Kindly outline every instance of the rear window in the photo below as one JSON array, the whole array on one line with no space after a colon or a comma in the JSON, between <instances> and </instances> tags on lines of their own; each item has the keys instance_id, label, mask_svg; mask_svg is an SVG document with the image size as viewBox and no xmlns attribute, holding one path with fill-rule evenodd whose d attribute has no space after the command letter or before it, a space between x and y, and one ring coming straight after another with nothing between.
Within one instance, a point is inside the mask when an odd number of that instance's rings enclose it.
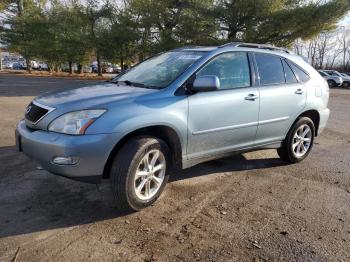
<instances>
[{"instance_id":1,"label":"rear window","mask_svg":"<svg viewBox=\"0 0 350 262\"><path fill-rule=\"evenodd\" d=\"M299 81L304 82L306 82L310 80L310 76L303 70L297 66L293 63L289 61L288 62L288 63L293 71L294 71L295 74L299 80Z\"/></svg>"},{"instance_id":2,"label":"rear window","mask_svg":"<svg viewBox=\"0 0 350 262\"><path fill-rule=\"evenodd\" d=\"M260 80L260 84L263 85L270 85L281 84L285 83L285 77L281 59L277 56L266 54L257 54L256 52L255 57L258 69Z\"/></svg>"}]
</instances>

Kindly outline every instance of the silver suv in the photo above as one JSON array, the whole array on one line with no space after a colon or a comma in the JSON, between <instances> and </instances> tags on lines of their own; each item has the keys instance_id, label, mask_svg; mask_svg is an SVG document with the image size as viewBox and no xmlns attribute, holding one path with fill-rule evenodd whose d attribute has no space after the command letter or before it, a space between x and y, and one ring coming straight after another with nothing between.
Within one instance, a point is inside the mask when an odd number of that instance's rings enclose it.
<instances>
[{"instance_id":1,"label":"silver suv","mask_svg":"<svg viewBox=\"0 0 350 262\"><path fill-rule=\"evenodd\" d=\"M315 136L319 135L326 125L330 112L328 108L329 90L327 83L316 70L299 57L286 50L264 45L239 43L232 43L217 47L186 47L159 54L137 65L108 82L80 88L45 94L34 99L27 108L24 119L17 126L16 135L18 148L52 173L87 182L100 182L102 178L109 178L116 201L120 208L139 210L154 203L163 190L172 170L187 168L208 160L239 153L268 148L276 149L282 160L292 163L300 162L307 157L312 148Z\"/></svg>"}]
</instances>

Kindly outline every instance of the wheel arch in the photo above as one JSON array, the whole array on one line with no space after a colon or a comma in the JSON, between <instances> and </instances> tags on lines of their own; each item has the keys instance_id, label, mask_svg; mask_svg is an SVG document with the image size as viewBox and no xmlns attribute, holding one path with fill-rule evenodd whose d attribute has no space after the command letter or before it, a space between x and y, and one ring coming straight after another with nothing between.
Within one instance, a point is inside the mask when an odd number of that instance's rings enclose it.
<instances>
[{"instance_id":1,"label":"wheel arch","mask_svg":"<svg viewBox=\"0 0 350 262\"><path fill-rule=\"evenodd\" d=\"M164 125L153 125L139 128L131 131L125 134L118 142L113 148L108 158L104 168L103 174L103 178L109 178L111 166L115 157L118 153L121 147L128 141L134 137L141 136L150 136L158 138L163 140L169 147L172 156L171 161L171 167L177 169L182 169L182 155L183 147L178 132L174 128Z\"/></svg>"},{"instance_id":2,"label":"wheel arch","mask_svg":"<svg viewBox=\"0 0 350 262\"><path fill-rule=\"evenodd\" d=\"M315 126L315 136L319 135L318 134L318 130L320 121L320 115L318 111L313 109L312 109L305 111L299 115L293 123L291 127L289 128L292 128L297 121L302 117L309 117L313 122Z\"/></svg>"}]
</instances>

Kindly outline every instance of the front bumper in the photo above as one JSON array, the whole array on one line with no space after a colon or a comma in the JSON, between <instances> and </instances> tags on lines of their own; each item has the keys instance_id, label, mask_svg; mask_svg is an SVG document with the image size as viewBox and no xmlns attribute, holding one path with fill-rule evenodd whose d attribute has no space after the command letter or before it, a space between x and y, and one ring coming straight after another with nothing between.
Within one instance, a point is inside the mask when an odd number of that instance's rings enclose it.
<instances>
[{"instance_id":1,"label":"front bumper","mask_svg":"<svg viewBox=\"0 0 350 262\"><path fill-rule=\"evenodd\" d=\"M324 129L327 123L328 119L329 119L330 111L327 107L326 109L324 109L320 111L319 110L320 118L319 126L318 130L318 134L322 133L322 132Z\"/></svg>"},{"instance_id":2,"label":"front bumper","mask_svg":"<svg viewBox=\"0 0 350 262\"><path fill-rule=\"evenodd\" d=\"M39 130L33 130L28 128L23 120L18 125L16 131L16 140L19 150L23 152L42 166L46 170L54 174L65 176L77 180L88 182L97 183L101 180L106 162L112 150L121 137L119 133L88 135L76 136L68 135ZM73 157L78 159L77 163L73 165L60 165L52 162L55 157Z\"/></svg>"}]
</instances>

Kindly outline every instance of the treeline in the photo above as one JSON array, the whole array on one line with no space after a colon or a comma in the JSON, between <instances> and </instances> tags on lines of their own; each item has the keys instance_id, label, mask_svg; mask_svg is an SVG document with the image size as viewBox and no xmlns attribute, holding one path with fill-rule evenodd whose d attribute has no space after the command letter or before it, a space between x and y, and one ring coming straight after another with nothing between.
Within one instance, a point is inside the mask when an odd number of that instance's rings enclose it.
<instances>
[{"instance_id":1,"label":"treeline","mask_svg":"<svg viewBox=\"0 0 350 262\"><path fill-rule=\"evenodd\" d=\"M281 46L290 46L297 38L309 39L325 31L333 29L338 21L350 10L349 0L310 1L296 0L126 0L122 1L70 0L61 1L57 0L1 0L0 6L4 19L0 28L0 41L25 57L29 71L30 59L40 59L47 62L51 70L59 70L60 64L69 63L71 72L73 63L80 65L86 64L93 57L98 61L98 74L102 73L101 65L102 61L118 62L122 67L143 59L155 53L185 45L216 45L231 41L242 41L260 43L269 43Z\"/></svg>"},{"instance_id":2,"label":"treeline","mask_svg":"<svg viewBox=\"0 0 350 262\"><path fill-rule=\"evenodd\" d=\"M339 26L336 30L330 31L322 32L316 37L308 41L304 41L298 40L294 42L294 49L295 53L302 56L307 57L311 65L316 68L323 69L333 69L346 72L350 71L350 26Z\"/></svg>"}]
</instances>

